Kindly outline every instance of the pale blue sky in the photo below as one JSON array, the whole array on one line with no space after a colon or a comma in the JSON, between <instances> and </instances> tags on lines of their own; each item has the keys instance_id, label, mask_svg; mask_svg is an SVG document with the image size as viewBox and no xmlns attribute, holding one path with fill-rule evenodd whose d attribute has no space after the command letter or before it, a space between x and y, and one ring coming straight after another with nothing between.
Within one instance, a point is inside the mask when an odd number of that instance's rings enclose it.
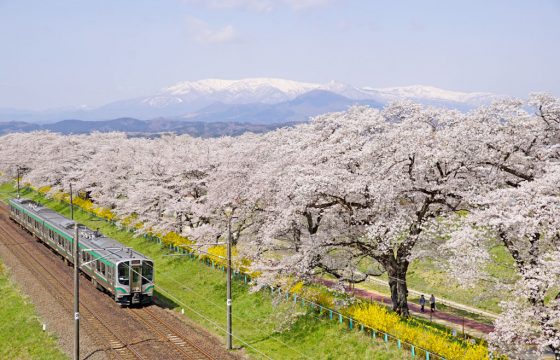
<instances>
[{"instance_id":1,"label":"pale blue sky","mask_svg":"<svg viewBox=\"0 0 560 360\"><path fill-rule=\"evenodd\" d=\"M85 104L95 106L119 99L151 94L178 81L210 78L278 77L311 82L342 81L353 85L379 87L421 84L463 91L485 91L524 97L532 91L548 91L560 97L560 0L469 0L413 1L385 0L121 0L0 0L0 107L42 109Z\"/></svg>"}]
</instances>

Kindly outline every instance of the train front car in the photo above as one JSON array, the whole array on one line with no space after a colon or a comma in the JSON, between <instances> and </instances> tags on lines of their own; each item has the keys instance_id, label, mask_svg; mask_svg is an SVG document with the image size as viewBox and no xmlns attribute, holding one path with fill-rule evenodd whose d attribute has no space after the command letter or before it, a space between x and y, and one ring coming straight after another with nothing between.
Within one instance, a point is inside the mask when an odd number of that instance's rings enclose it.
<instances>
[{"instance_id":1,"label":"train front car","mask_svg":"<svg viewBox=\"0 0 560 360\"><path fill-rule=\"evenodd\" d=\"M143 305L152 303L154 284L154 272L153 261L146 258L141 258L133 257L117 263L117 276L115 290L115 300L122 305Z\"/></svg>"},{"instance_id":2,"label":"train front car","mask_svg":"<svg viewBox=\"0 0 560 360\"><path fill-rule=\"evenodd\" d=\"M80 269L85 275L99 289L111 294L120 305L144 305L152 302L154 286L154 263L144 255L102 234L97 230L90 229L83 225L78 224L79 247L81 254ZM42 241L47 246L64 258L66 262L73 263L74 222L58 213L28 199L11 199L10 204L10 218L19 224Z\"/></svg>"}]
</instances>

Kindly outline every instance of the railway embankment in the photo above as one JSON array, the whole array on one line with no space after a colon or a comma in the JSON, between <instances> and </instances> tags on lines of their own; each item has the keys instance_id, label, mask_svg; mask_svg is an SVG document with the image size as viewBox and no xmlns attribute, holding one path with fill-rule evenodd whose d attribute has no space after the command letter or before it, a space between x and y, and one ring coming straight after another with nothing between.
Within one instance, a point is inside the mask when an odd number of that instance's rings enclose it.
<instances>
[{"instance_id":1,"label":"railway embankment","mask_svg":"<svg viewBox=\"0 0 560 360\"><path fill-rule=\"evenodd\" d=\"M275 303L274 299L266 292L253 292L242 282L235 281L233 287L234 309L233 325L235 354L246 353L253 359L310 359L327 358L336 359L343 358L347 360L369 358L381 360L398 359L410 359L410 353L399 349L394 345L386 344L380 339L373 341L362 333L326 319L303 307L289 303ZM203 327L223 340L225 327L225 277L222 272L210 270L205 264L183 257L173 256L158 244L147 241L88 214L78 211L76 215L79 221L92 228L98 228L103 233L139 251L153 259L156 264L155 283L159 302L175 310L164 313L186 321L195 329ZM43 198L38 194L25 191L25 196L31 197L69 217L69 207L65 204ZM226 346L222 342L215 347L218 351ZM204 342L204 335L201 335L200 343Z\"/></svg>"},{"instance_id":2,"label":"railway embankment","mask_svg":"<svg viewBox=\"0 0 560 360\"><path fill-rule=\"evenodd\" d=\"M166 314L168 310L153 306L148 309L130 310L121 308L109 297L100 292L82 276L80 307L81 317L81 358L94 359L116 358L125 359L234 359L239 357L226 352L219 342L202 329L188 326L173 316ZM6 260L14 271L14 278L37 308L39 315L50 331L57 335L60 349L67 354L71 353L73 344L72 289L72 271L58 256L19 226L9 220L6 206L0 205L0 257ZM32 358L44 359L42 355Z\"/></svg>"},{"instance_id":3,"label":"railway embankment","mask_svg":"<svg viewBox=\"0 0 560 360\"><path fill-rule=\"evenodd\" d=\"M0 291L2 295L0 298L0 358L5 359L30 359L34 358L63 359L67 358L65 354L58 348L56 338L52 332L42 330L43 319L38 316L36 309L28 296L24 295L19 286L11 280L11 271L0 260Z\"/></svg>"}]
</instances>

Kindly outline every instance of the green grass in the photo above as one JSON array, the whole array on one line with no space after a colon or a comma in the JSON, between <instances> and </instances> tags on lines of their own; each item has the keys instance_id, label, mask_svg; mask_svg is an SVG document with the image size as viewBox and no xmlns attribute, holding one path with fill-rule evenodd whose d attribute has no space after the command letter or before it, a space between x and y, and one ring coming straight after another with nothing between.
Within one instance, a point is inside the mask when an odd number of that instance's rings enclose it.
<instances>
[{"instance_id":1,"label":"green grass","mask_svg":"<svg viewBox=\"0 0 560 360\"><path fill-rule=\"evenodd\" d=\"M499 304L507 295L502 292L497 293L490 282L480 282L469 288L463 286L451 277L442 269L430 259L417 259L411 262L407 276L407 283L410 288L428 295L433 293L437 296L459 303L480 309L496 313L501 311ZM490 277L501 283L513 283L515 279L515 273L513 269L513 259L503 246L495 246L491 251L492 261L488 266L487 271ZM490 322L488 318L457 309L438 304L438 308L442 310L479 321ZM391 294L388 287L374 282L360 283L361 287L387 295ZM419 297L410 296L408 300L418 303ZM387 281L387 275L383 274L378 278Z\"/></svg>"},{"instance_id":2,"label":"green grass","mask_svg":"<svg viewBox=\"0 0 560 360\"><path fill-rule=\"evenodd\" d=\"M42 331L41 323L38 320L33 305L19 290L9 279L6 270L0 261L0 292L2 295L0 298L0 359L68 359L57 347L57 343L54 337Z\"/></svg>"},{"instance_id":3,"label":"green grass","mask_svg":"<svg viewBox=\"0 0 560 360\"><path fill-rule=\"evenodd\" d=\"M234 281L233 286L233 321L234 347L242 347L252 358L261 358L261 352L275 359L374 359L381 360L410 358L407 352L398 350L395 345L387 345L380 341L376 341L356 330L350 331L346 326L318 317L316 313L290 302L276 302L268 292L253 292L241 281ZM168 305L178 311L184 308L185 315L220 337L224 337L226 313L225 295L226 291L225 274L190 258L173 256L159 244L147 241L143 238L136 238L130 233L118 229L109 223L77 210L75 217L82 223L92 228L99 228L102 233L119 241L143 253L155 261L155 280L158 287L157 293L160 302ZM29 190L23 190L23 196L31 198L69 217L69 206L57 201L49 200ZM13 196L13 185L5 184L0 187L0 198L6 199Z\"/></svg>"}]
</instances>

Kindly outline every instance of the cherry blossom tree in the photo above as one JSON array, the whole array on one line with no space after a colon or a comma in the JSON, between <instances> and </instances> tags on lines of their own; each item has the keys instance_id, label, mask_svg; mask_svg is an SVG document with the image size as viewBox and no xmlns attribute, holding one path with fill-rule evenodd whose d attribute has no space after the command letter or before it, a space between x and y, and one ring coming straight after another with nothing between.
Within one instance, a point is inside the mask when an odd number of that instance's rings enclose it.
<instances>
[{"instance_id":1,"label":"cherry blossom tree","mask_svg":"<svg viewBox=\"0 0 560 360\"><path fill-rule=\"evenodd\" d=\"M560 100L544 94L535 94L526 102L509 99L465 113L423 106L409 102L398 102L381 110L355 106L346 111L320 116L305 124L260 135L251 134L215 139L198 139L187 136L166 135L153 139L131 138L119 133L64 136L45 132L0 136L0 172L4 179L15 178L17 167L26 167L24 181L36 187L51 186L51 193L68 190L69 184L95 202L138 226L138 232L175 232L207 246L224 237L230 221L233 225L233 239L241 255L253 260L253 268L261 273L257 285L267 285L292 276L310 279L327 273L342 282L357 283L387 271L394 310L408 317L407 278L409 264L417 257L438 255L455 263L449 275L468 283L481 278L485 264L491 260L487 247L500 244L512 257L518 281L510 290L514 296L503 302L504 313L496 323L496 332L489 338L493 347L514 357L534 347L539 353L551 349L560 359L559 304L560 237L558 224L560 169Z\"/></svg>"},{"instance_id":2,"label":"cherry blossom tree","mask_svg":"<svg viewBox=\"0 0 560 360\"><path fill-rule=\"evenodd\" d=\"M466 254L462 263L472 268L460 276L467 277L477 274L486 253L483 243L490 237L498 240L511 256L514 262L513 270L519 278L512 290L513 297L501 303L504 311L496 323L496 331L489 337L492 347L515 358L524 356L535 347L537 352L552 351L558 360L560 356L560 319L559 315L560 295L559 291L560 239L558 216L560 208L560 174L559 170L560 108L558 100L542 94L531 97L529 102L536 110L535 116L527 113L519 102L507 102L477 111L471 118L491 131L467 136L474 151L473 156L477 165L478 185L464 196L468 199L470 212L464 224L452 232L452 248L463 247Z\"/></svg>"}]
</instances>

